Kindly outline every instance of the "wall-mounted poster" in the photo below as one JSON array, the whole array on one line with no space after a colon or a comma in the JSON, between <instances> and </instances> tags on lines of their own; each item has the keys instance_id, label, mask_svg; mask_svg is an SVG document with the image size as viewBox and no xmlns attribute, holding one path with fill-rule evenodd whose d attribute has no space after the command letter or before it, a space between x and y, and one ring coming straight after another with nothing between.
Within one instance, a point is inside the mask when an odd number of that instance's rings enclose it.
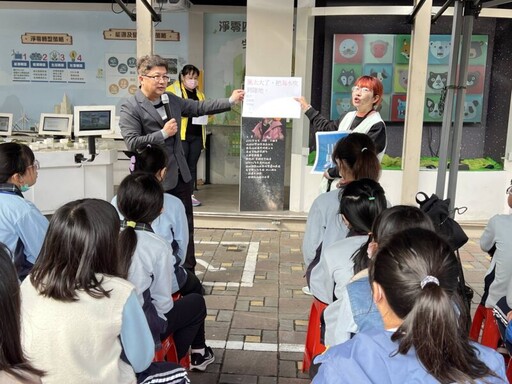
<instances>
[{"instance_id":1,"label":"wall-mounted poster","mask_svg":"<svg viewBox=\"0 0 512 384\"><path fill-rule=\"evenodd\" d=\"M331 119L336 120L354 107L350 104L351 89L356 79L362 75L369 75L379 78L383 85L384 92L380 113L384 121L400 122L405 120L405 111L411 43L411 35L362 34L335 34L333 48ZM424 122L442 122L443 112L441 97L448 85L449 58L452 51L450 35L431 35L429 40L428 63L426 86ZM480 122L482 118L482 107L488 48L488 35L474 35L471 42L469 64L466 86L466 97L464 122Z\"/></svg>"}]
</instances>

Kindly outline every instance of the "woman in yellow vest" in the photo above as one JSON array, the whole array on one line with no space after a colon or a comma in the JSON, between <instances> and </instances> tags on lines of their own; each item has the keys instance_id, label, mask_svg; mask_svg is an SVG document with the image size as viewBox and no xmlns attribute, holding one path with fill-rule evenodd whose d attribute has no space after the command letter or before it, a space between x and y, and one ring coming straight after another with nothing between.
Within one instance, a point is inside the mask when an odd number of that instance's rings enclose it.
<instances>
[{"instance_id":1,"label":"woman in yellow vest","mask_svg":"<svg viewBox=\"0 0 512 384\"><path fill-rule=\"evenodd\" d=\"M182 116L180 136L184 152L194 183L194 190L197 186L197 165L202 149L205 148L206 134L206 130L204 125L194 124L192 120ZM190 64L188 64L183 67L178 79L165 90L181 97L196 100L205 100L204 94L197 89L198 85L198 79L200 72L198 68ZM192 195L192 202L193 206L198 206L202 203Z\"/></svg>"}]
</instances>

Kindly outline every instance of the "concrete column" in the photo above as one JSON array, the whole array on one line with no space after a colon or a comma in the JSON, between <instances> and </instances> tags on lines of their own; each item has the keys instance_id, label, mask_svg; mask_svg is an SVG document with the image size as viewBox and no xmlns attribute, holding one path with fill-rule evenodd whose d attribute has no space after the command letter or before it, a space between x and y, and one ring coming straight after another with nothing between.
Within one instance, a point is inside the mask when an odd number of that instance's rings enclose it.
<instances>
[{"instance_id":1,"label":"concrete column","mask_svg":"<svg viewBox=\"0 0 512 384\"><path fill-rule=\"evenodd\" d=\"M136 0L136 14L137 46L137 50L136 54L138 58L139 57L153 54L154 48L154 28L150 12L142 2L141 0Z\"/></svg>"},{"instance_id":2,"label":"concrete column","mask_svg":"<svg viewBox=\"0 0 512 384\"><path fill-rule=\"evenodd\" d=\"M193 64L201 70L205 69L204 68L204 12L191 10L193 11L188 12L189 21L188 26L188 63Z\"/></svg>"},{"instance_id":3,"label":"concrete column","mask_svg":"<svg viewBox=\"0 0 512 384\"><path fill-rule=\"evenodd\" d=\"M403 172L401 202L403 204L415 204L415 196L418 191L419 179L419 166L421 151L421 147L425 93L428 61L428 54L432 7L432 0L426 0L421 9L417 14L414 23L411 35L411 59L409 67L406 113L405 119L403 149ZM418 4L421 0L415 0L414 5Z\"/></svg>"}]
</instances>

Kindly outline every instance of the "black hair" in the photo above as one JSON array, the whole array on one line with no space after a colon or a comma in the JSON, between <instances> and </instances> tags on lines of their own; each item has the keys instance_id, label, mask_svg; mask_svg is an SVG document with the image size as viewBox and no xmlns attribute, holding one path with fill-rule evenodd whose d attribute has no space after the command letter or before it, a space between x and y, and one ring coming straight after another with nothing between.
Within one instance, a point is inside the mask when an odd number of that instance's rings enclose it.
<instances>
[{"instance_id":1,"label":"black hair","mask_svg":"<svg viewBox=\"0 0 512 384\"><path fill-rule=\"evenodd\" d=\"M333 162L339 161L348 167L356 180L363 178L368 178L376 181L380 178L381 168L380 162L377 157L375 144L371 138L365 134L356 132L348 135L337 142L333 150L332 155Z\"/></svg>"},{"instance_id":2,"label":"black hair","mask_svg":"<svg viewBox=\"0 0 512 384\"><path fill-rule=\"evenodd\" d=\"M137 61L137 71L139 75L145 75L155 67L164 67L167 73L169 67L167 59L163 58L158 55L147 55L140 57Z\"/></svg>"},{"instance_id":3,"label":"black hair","mask_svg":"<svg viewBox=\"0 0 512 384\"><path fill-rule=\"evenodd\" d=\"M13 175L18 174L22 175L26 172L27 168L33 164L35 160L34 154L30 148L27 145L13 142L0 144L0 183L6 183Z\"/></svg>"},{"instance_id":4,"label":"black hair","mask_svg":"<svg viewBox=\"0 0 512 384\"><path fill-rule=\"evenodd\" d=\"M191 74L199 76L200 72L200 70L195 66L191 64L187 64L182 68L181 72L180 72L182 76L187 76L185 75Z\"/></svg>"},{"instance_id":5,"label":"black hair","mask_svg":"<svg viewBox=\"0 0 512 384\"><path fill-rule=\"evenodd\" d=\"M387 203L384 191L379 183L370 179L362 179L353 181L346 186L342 193L342 197L340 201L339 212L350 224L349 232L348 236L359 235L369 235L374 221L378 214L386 208ZM370 238L363 244L360 249L353 254L352 259L354 263L354 274L367 267L367 251Z\"/></svg>"},{"instance_id":6,"label":"black hair","mask_svg":"<svg viewBox=\"0 0 512 384\"><path fill-rule=\"evenodd\" d=\"M134 156L135 164L134 162L133 172L146 172L154 175L158 172L167 167L168 161L167 153L160 145L154 144L145 143L138 147L135 151L130 154Z\"/></svg>"},{"instance_id":7,"label":"black hair","mask_svg":"<svg viewBox=\"0 0 512 384\"><path fill-rule=\"evenodd\" d=\"M118 253L118 243L120 223L119 216L114 207L106 201L98 199L83 199L70 202L61 207L53 214L39 255L30 276L30 280L41 295L57 300L66 302L77 301L76 290L81 289L94 298L110 297L109 292L102 287L103 278L98 279L97 274L104 274L114 276L120 276Z\"/></svg>"},{"instance_id":8,"label":"black hair","mask_svg":"<svg viewBox=\"0 0 512 384\"><path fill-rule=\"evenodd\" d=\"M119 187L117 197L117 204L119 211L126 221L132 221L136 223L150 225L161 213L163 207L164 191L161 185L154 175L147 173L134 173L125 177L122 181ZM124 276L127 276L128 272L137 244L137 236L134 228L130 226L126 226L120 235L121 263L121 268Z\"/></svg>"},{"instance_id":9,"label":"black hair","mask_svg":"<svg viewBox=\"0 0 512 384\"><path fill-rule=\"evenodd\" d=\"M0 243L0 351L0 371L4 371L25 383L31 383L30 379L26 374L32 374L38 376L42 376L44 372L35 368L28 362L23 353L20 337L21 326L20 323L20 307L21 303L19 283L16 271L11 258L10 252L4 244Z\"/></svg>"},{"instance_id":10,"label":"black hair","mask_svg":"<svg viewBox=\"0 0 512 384\"><path fill-rule=\"evenodd\" d=\"M413 347L418 359L426 370L437 380L442 383L465 382L473 383L478 379L488 376L497 376L478 358L476 348L471 345L468 339L465 314L467 310L457 292L459 269L456 257L448 244L433 231L420 228L412 228L396 233L381 244L377 253L371 260L369 270L370 283L376 282L381 286L390 308L403 322L392 336L392 340L398 342L398 348L396 353L405 354ZM424 280L428 275L430 280Z\"/></svg>"}]
</instances>

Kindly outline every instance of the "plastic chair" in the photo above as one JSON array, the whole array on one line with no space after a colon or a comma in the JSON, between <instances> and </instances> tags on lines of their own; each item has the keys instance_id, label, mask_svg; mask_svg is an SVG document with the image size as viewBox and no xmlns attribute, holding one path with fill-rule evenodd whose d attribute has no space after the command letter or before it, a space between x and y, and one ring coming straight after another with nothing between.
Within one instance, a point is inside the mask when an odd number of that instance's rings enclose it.
<instances>
[{"instance_id":1,"label":"plastic chair","mask_svg":"<svg viewBox=\"0 0 512 384\"><path fill-rule=\"evenodd\" d=\"M328 305L314 298L311 308L309 318L303 361L302 371L307 373L315 356L325 351L326 347L320 342L321 332L321 323L320 319L323 311Z\"/></svg>"},{"instance_id":2,"label":"plastic chair","mask_svg":"<svg viewBox=\"0 0 512 384\"><path fill-rule=\"evenodd\" d=\"M164 361L177 363L186 369L190 369L190 354L188 353L180 360L178 362L178 358L175 343L171 334L166 339L162 341L162 348L155 352L155 356L153 360L155 362L164 362Z\"/></svg>"},{"instance_id":3,"label":"plastic chair","mask_svg":"<svg viewBox=\"0 0 512 384\"><path fill-rule=\"evenodd\" d=\"M486 308L484 305L480 304L477 308L472 322L469 334L470 339L490 348L497 349L501 337L498 328L496 321L493 314L492 308Z\"/></svg>"}]
</instances>

